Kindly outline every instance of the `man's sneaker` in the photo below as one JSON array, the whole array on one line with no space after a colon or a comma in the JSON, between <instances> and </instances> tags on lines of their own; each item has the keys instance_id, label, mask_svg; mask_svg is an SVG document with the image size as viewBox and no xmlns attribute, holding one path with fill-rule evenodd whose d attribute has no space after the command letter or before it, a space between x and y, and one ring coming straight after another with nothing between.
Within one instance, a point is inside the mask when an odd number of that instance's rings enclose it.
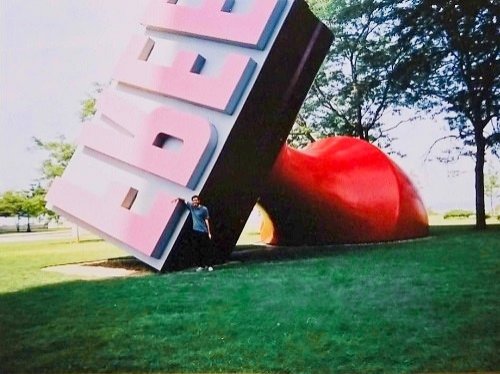
<instances>
[{"instance_id":1,"label":"man's sneaker","mask_svg":"<svg viewBox=\"0 0 500 374\"><path fill-rule=\"evenodd\" d=\"M214 270L213 267L209 266L208 269L209 273L210 272Z\"/></svg>"},{"instance_id":2,"label":"man's sneaker","mask_svg":"<svg viewBox=\"0 0 500 374\"><path fill-rule=\"evenodd\" d=\"M196 270L196 272L199 272L203 270L203 268L201 267L197 267Z\"/></svg>"}]
</instances>

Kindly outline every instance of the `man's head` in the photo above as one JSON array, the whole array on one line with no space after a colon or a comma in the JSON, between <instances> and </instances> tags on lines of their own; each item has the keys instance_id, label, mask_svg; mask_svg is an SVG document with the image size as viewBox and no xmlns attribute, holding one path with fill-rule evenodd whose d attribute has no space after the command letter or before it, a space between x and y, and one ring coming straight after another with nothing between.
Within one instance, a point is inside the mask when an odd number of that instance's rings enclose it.
<instances>
[{"instance_id":1,"label":"man's head","mask_svg":"<svg viewBox=\"0 0 500 374\"><path fill-rule=\"evenodd\" d=\"M192 195L191 201L193 206L195 206L195 207L200 205L201 201L198 195L194 195L193 197Z\"/></svg>"}]
</instances>

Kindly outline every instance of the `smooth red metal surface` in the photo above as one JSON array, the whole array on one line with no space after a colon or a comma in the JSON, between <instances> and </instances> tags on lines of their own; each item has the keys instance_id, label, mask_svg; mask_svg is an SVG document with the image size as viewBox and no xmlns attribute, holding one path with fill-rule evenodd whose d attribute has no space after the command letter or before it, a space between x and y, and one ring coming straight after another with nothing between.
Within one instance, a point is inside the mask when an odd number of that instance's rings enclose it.
<instances>
[{"instance_id":1,"label":"smooth red metal surface","mask_svg":"<svg viewBox=\"0 0 500 374\"><path fill-rule=\"evenodd\" d=\"M261 234L261 239L268 244L283 245L343 243L359 243L385 241L414 238L428 235L428 218L423 204L415 187L403 171L380 150L367 142L355 138L345 137L332 137L314 143L304 150L297 150L284 146L272 169L269 184L261 196L260 205L265 211Z\"/></svg>"}]
</instances>

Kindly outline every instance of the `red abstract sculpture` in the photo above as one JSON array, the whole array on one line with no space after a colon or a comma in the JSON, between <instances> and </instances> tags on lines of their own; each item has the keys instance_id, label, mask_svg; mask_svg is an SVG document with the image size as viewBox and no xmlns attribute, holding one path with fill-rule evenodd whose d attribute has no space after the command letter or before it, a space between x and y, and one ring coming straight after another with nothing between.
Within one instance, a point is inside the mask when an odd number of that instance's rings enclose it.
<instances>
[{"instance_id":1,"label":"red abstract sculpture","mask_svg":"<svg viewBox=\"0 0 500 374\"><path fill-rule=\"evenodd\" d=\"M303 150L297 150L284 146L273 167L269 184L261 196L259 202L264 211L264 219L261 230L261 239L267 244L284 245L343 243L363 243L414 238L428 235L428 219L425 209L417 191L403 171L380 150L367 142L355 138L345 137L332 137L314 143Z\"/></svg>"}]
</instances>

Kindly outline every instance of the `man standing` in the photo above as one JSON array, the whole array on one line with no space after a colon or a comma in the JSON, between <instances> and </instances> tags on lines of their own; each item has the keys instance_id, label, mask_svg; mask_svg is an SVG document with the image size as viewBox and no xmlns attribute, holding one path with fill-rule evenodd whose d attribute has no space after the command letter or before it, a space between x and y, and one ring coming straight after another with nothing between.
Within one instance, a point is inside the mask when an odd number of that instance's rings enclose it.
<instances>
[{"instance_id":1,"label":"man standing","mask_svg":"<svg viewBox=\"0 0 500 374\"><path fill-rule=\"evenodd\" d=\"M201 204L201 200L198 195L195 195L191 198L191 202L183 200L181 197L173 201L181 200L190 211L192 219L193 228L192 237L192 247L197 256L196 261L198 266L197 271L201 271L205 268L209 271L213 271L213 267L211 265L210 251L211 247L211 239L212 237L210 228L209 213L207 207Z\"/></svg>"}]
</instances>

